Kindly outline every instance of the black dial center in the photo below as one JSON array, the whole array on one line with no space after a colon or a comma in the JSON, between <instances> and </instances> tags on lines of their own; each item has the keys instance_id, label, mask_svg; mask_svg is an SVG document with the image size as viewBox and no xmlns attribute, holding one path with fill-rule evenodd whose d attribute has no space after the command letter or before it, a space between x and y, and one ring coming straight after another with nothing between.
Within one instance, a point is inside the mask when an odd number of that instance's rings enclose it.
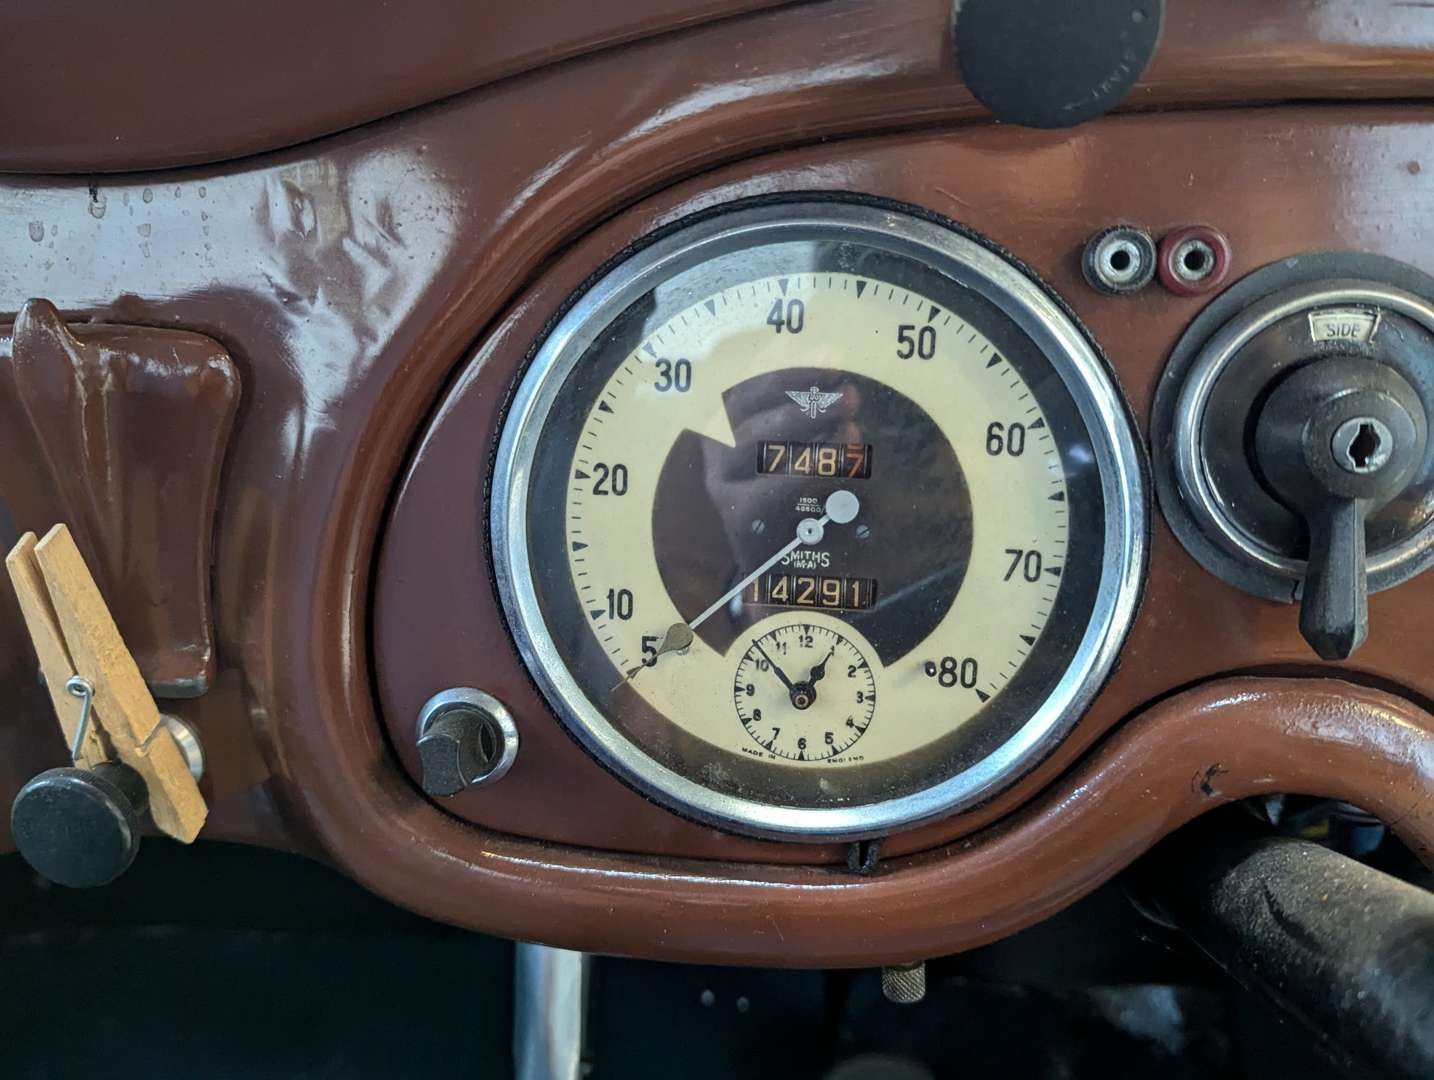
<instances>
[{"instance_id":1,"label":"black dial center","mask_svg":"<svg viewBox=\"0 0 1434 1080\"><path fill-rule=\"evenodd\" d=\"M972 504L961 466L944 432L917 402L879 381L851 372L794 366L747 379L725 392L723 402L736 441L734 447L689 430L676 439L662 466L652 516L654 546L663 583L681 615L689 620L790 540L803 518L820 518L825 497L840 489L858 496L861 508L855 522L825 525L820 544L799 546L771 572L790 576L781 604L835 613L866 637L885 664L894 663L927 637L942 620L959 590L971 556ZM778 610L766 595L743 597L697 627L698 636L722 653L750 626ZM764 446L770 463L780 446L789 460L774 472L762 472ZM874 583L871 606L857 607L849 597L866 595L852 581Z\"/></svg>"}]
</instances>

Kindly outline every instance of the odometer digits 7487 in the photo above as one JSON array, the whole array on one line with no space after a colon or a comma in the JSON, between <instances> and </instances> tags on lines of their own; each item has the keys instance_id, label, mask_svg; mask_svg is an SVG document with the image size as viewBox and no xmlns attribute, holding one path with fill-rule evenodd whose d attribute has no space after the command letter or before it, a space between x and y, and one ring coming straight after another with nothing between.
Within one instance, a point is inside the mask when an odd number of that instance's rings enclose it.
<instances>
[{"instance_id":1,"label":"odometer digits 7487","mask_svg":"<svg viewBox=\"0 0 1434 1080\"><path fill-rule=\"evenodd\" d=\"M497 455L492 532L501 592L519 645L555 710L594 754L629 781L684 813L763 836L842 837L878 834L966 806L1020 775L1066 731L1108 670L1132 613L1143 555L1145 506L1135 443L1118 396L1092 347L1051 296L1001 256L961 233L890 207L827 201L735 208L671 231L611 271L575 304L540 347L516 397Z\"/></svg>"}]
</instances>

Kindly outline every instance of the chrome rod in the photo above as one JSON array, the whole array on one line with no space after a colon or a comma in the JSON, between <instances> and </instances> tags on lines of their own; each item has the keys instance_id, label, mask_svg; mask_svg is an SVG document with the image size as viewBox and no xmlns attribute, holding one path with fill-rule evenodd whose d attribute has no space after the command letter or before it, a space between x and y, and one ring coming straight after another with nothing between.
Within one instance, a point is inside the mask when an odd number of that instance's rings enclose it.
<instances>
[{"instance_id":1,"label":"chrome rod","mask_svg":"<svg viewBox=\"0 0 1434 1080\"><path fill-rule=\"evenodd\" d=\"M590 958L588 954L518 942L515 957L515 1024L513 1046L516 1080L577 1080L584 1075L583 1050Z\"/></svg>"}]
</instances>

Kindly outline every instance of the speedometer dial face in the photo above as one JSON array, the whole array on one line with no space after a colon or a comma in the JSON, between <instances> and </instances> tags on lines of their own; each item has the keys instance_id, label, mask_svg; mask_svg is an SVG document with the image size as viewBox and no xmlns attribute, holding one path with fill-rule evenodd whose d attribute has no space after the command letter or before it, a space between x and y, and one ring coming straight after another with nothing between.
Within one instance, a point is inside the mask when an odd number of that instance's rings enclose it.
<instances>
[{"instance_id":1,"label":"speedometer dial face","mask_svg":"<svg viewBox=\"0 0 1434 1080\"><path fill-rule=\"evenodd\" d=\"M1088 343L1048 295L999 255L954 230L891 208L831 201L735 208L669 233L612 270L575 304L537 351L506 424L494 479L493 537L500 588L519 647L555 709L584 744L626 780L685 814L759 835L832 838L877 835L984 799L1033 764L1069 727L1105 675L1133 610L1144 545L1144 501L1135 446L1116 392Z\"/></svg>"}]
</instances>

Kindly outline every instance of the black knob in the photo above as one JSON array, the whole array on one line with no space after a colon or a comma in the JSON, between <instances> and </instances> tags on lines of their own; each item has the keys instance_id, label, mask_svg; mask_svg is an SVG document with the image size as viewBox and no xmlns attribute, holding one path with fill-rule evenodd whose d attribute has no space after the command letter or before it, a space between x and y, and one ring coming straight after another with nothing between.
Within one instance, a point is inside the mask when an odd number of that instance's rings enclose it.
<instances>
[{"instance_id":1,"label":"black knob","mask_svg":"<svg viewBox=\"0 0 1434 1080\"><path fill-rule=\"evenodd\" d=\"M1256 460L1274 494L1304 518L1308 531L1307 567L1301 590L1300 629L1307 642L1325 659L1346 659L1361 645L1368 632L1365 519L1402 492L1424 458L1428 435L1427 417L1415 388L1391 367L1364 357L1332 356L1303 366L1276 385L1260 415L1255 432Z\"/></svg>"},{"instance_id":2,"label":"black knob","mask_svg":"<svg viewBox=\"0 0 1434 1080\"><path fill-rule=\"evenodd\" d=\"M18 851L39 874L58 884L77 888L101 886L114 880L130 866L139 848L141 816L149 804L143 778L131 768L121 763L103 763L89 770L69 767L52 769L33 778L19 791L12 806L11 828Z\"/></svg>"},{"instance_id":3,"label":"black knob","mask_svg":"<svg viewBox=\"0 0 1434 1080\"><path fill-rule=\"evenodd\" d=\"M1160 38L1166 0L963 0L955 9L954 52L967 88L1001 121L1037 128L1067 128L1105 114L1126 98L1150 63Z\"/></svg>"},{"instance_id":4,"label":"black knob","mask_svg":"<svg viewBox=\"0 0 1434 1080\"><path fill-rule=\"evenodd\" d=\"M512 766L518 747L518 734L510 716L500 702L482 691L460 687L438 694L425 705L420 716L417 746L422 767L422 786L428 794L438 797L452 797L467 788L497 780Z\"/></svg>"}]
</instances>

